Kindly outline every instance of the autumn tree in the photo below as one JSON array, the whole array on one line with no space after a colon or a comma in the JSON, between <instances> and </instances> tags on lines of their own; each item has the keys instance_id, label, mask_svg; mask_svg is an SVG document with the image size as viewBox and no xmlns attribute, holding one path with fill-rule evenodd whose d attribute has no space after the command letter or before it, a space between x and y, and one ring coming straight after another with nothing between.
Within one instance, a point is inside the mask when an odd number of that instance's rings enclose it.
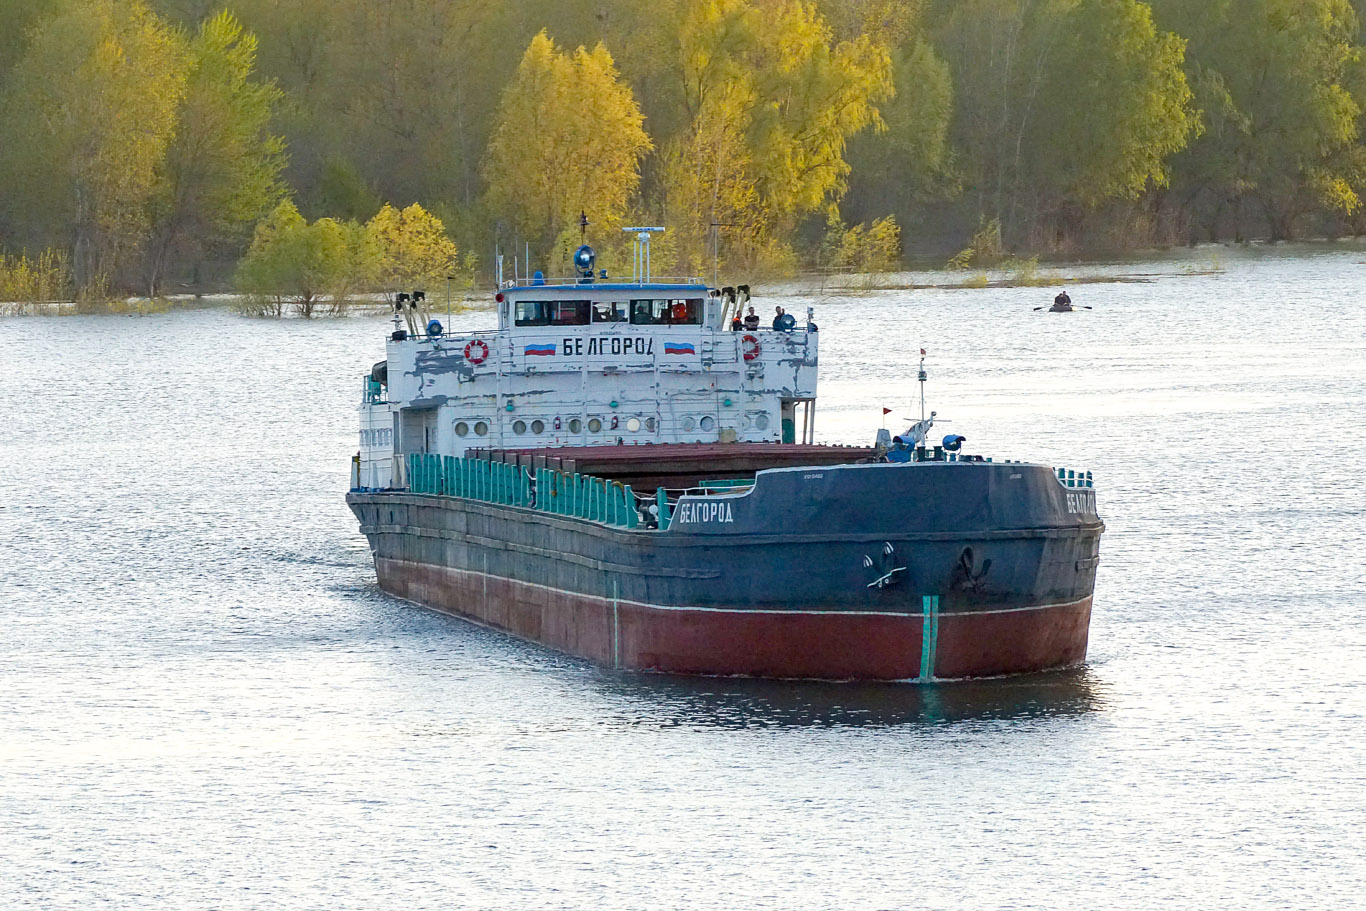
<instances>
[{"instance_id":1,"label":"autumn tree","mask_svg":"<svg viewBox=\"0 0 1366 911\"><path fill-rule=\"evenodd\" d=\"M582 213L601 230L610 231L619 224L638 184L640 159L653 146L642 126L643 119L630 88L620 81L611 56L601 44L590 51L581 46L572 55L559 52L544 30L532 40L513 79L503 93L497 121L484 162L488 210L506 218L545 250L559 233Z\"/></svg>"},{"instance_id":2,"label":"autumn tree","mask_svg":"<svg viewBox=\"0 0 1366 911\"><path fill-rule=\"evenodd\" d=\"M814 5L792 0L697 0L682 4L677 31L676 72L687 117L680 133L670 139L665 151L663 180L667 215L683 232L693 271L704 256L713 223L724 227L727 246L738 263L754 263L805 216L844 192L849 166L844 154L849 137L866 128L882 125L876 103L892 95L891 61L886 49L865 35L838 42Z\"/></svg>"},{"instance_id":3,"label":"autumn tree","mask_svg":"<svg viewBox=\"0 0 1366 911\"><path fill-rule=\"evenodd\" d=\"M148 208L151 227L145 265L148 294L158 294L173 253L199 255L216 244L235 242L279 202L285 191L279 176L285 162L283 141L267 129L280 92L271 84L252 78L257 43L232 14L223 11L204 22L190 48L190 64L185 95L178 114L175 136L168 149Z\"/></svg>"},{"instance_id":4,"label":"autumn tree","mask_svg":"<svg viewBox=\"0 0 1366 911\"><path fill-rule=\"evenodd\" d=\"M184 95L190 57L183 36L155 16L141 0L74 0L38 24L25 54L8 83L0 114L13 128L0 165L13 181L6 200L34 221L34 232L54 240L69 231L74 240L72 261L76 282L83 287L113 274L130 261L147 233L149 204L157 188L161 166L175 133L178 111Z\"/></svg>"},{"instance_id":5,"label":"autumn tree","mask_svg":"<svg viewBox=\"0 0 1366 911\"><path fill-rule=\"evenodd\" d=\"M365 226L366 241L372 252L375 264L372 280L379 289L385 291L434 288L443 283L446 278L463 270L456 245L447 235L442 221L415 203L401 210L386 204Z\"/></svg>"}]
</instances>

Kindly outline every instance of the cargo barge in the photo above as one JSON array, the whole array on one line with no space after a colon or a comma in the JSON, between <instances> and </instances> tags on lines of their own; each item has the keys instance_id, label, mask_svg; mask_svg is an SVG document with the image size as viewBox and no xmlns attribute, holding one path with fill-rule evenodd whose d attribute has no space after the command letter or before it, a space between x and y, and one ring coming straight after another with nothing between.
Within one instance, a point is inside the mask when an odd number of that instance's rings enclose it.
<instances>
[{"instance_id":1,"label":"cargo barge","mask_svg":"<svg viewBox=\"0 0 1366 911\"><path fill-rule=\"evenodd\" d=\"M810 310L803 325L789 317L763 329L743 325L748 289L710 287L698 281L606 280L582 249L575 261L589 265L572 279L499 282L496 331L447 335L416 295L401 295L385 357L363 381L360 441L347 500L370 543L380 587L387 592L609 667L673 673L843 680L924 681L1030 672L1074 666L1085 660L1101 532L1091 477L1086 473L967 455L958 436L931 441L932 415L895 438L883 432L870 447L818 445L814 430L819 333Z\"/></svg>"}]
</instances>

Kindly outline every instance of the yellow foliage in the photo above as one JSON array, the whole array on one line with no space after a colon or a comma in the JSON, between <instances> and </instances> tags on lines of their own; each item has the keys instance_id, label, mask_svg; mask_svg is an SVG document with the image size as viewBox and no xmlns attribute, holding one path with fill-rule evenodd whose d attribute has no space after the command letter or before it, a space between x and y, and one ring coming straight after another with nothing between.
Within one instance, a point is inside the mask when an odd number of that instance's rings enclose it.
<instances>
[{"instance_id":1,"label":"yellow foliage","mask_svg":"<svg viewBox=\"0 0 1366 911\"><path fill-rule=\"evenodd\" d=\"M69 257L64 251L46 250L31 259L25 255L9 256L0 253L0 305L16 312L22 311L24 307L15 305L37 304L71 300L73 288Z\"/></svg>"},{"instance_id":2,"label":"yellow foliage","mask_svg":"<svg viewBox=\"0 0 1366 911\"><path fill-rule=\"evenodd\" d=\"M53 212L68 216L76 238L73 266L81 285L111 272L143 239L147 230L147 206L175 128L189 65L186 37L157 18L142 0L76 0L38 27L11 86L14 107L4 113L17 125L12 154L25 178L36 183L25 190L32 194L52 193Z\"/></svg>"},{"instance_id":3,"label":"yellow foliage","mask_svg":"<svg viewBox=\"0 0 1366 911\"><path fill-rule=\"evenodd\" d=\"M881 122L875 104L893 94L891 62L886 49L865 36L837 43L815 5L797 0L700 0L687 4L678 26L680 75L690 122L668 145L663 168L668 218L685 233L686 261L706 260L714 242L711 223L721 224L721 247L735 266L767 258L774 237L785 235L798 218L843 193L849 167L843 156L848 136Z\"/></svg>"},{"instance_id":4,"label":"yellow foliage","mask_svg":"<svg viewBox=\"0 0 1366 911\"><path fill-rule=\"evenodd\" d=\"M448 275L454 275L460 268L457 245L447 236L442 221L415 203L402 210L386 204L365 225L365 238L375 262L373 280L379 289L390 292L400 290L425 290L440 286Z\"/></svg>"},{"instance_id":5,"label":"yellow foliage","mask_svg":"<svg viewBox=\"0 0 1366 911\"><path fill-rule=\"evenodd\" d=\"M639 182L640 159L652 146L630 87L620 81L612 57L601 43L590 51L581 46L571 55L559 52L544 30L533 38L510 85L505 89L483 167L489 187L486 199L491 210L509 219L524 233L547 245L582 212L602 231L618 227Z\"/></svg>"}]
</instances>

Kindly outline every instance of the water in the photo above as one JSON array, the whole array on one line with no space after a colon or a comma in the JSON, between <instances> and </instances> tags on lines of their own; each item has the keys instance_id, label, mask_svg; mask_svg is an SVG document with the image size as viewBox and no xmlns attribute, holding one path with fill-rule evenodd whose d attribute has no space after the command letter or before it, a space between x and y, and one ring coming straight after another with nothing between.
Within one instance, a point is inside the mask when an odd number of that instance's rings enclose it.
<instances>
[{"instance_id":1,"label":"water","mask_svg":"<svg viewBox=\"0 0 1366 911\"><path fill-rule=\"evenodd\" d=\"M376 590L364 540L343 503L362 372L382 356L382 320L257 322L210 310L160 316L0 320L0 355L8 396L0 453L0 900L3 908L945 908L1351 907L1366 893L1366 862L1360 850L1366 729L1366 295L1361 251L1326 247L1219 254L1224 272L1196 275L1212 256L1093 267L1095 273L1149 274L1151 283L1081 285L1071 295L1096 309L1066 316L1037 312L1052 290L962 290L764 298L799 313L815 303L823 335L821 439L866 442L886 405L912 415L915 351L928 347L931 404L976 451L1094 471L1106 522L1088 666L1075 672L920 688L673 679L605 671L389 598ZM456 317L455 326L487 326L487 312Z\"/></svg>"}]
</instances>

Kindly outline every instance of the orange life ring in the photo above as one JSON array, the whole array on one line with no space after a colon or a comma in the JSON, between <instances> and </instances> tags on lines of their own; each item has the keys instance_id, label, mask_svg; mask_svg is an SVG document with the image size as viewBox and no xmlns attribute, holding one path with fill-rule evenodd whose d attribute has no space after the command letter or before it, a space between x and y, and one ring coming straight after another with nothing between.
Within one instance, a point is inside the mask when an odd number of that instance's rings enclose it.
<instances>
[{"instance_id":1,"label":"orange life ring","mask_svg":"<svg viewBox=\"0 0 1366 911\"><path fill-rule=\"evenodd\" d=\"M489 347L485 342L479 339L474 339L466 344L464 348L464 358L472 364L478 365L482 363L489 357Z\"/></svg>"},{"instance_id":2,"label":"orange life ring","mask_svg":"<svg viewBox=\"0 0 1366 911\"><path fill-rule=\"evenodd\" d=\"M758 357L760 350L760 343L756 336L750 334L746 334L741 338L742 344L743 359L746 361L751 361Z\"/></svg>"}]
</instances>

